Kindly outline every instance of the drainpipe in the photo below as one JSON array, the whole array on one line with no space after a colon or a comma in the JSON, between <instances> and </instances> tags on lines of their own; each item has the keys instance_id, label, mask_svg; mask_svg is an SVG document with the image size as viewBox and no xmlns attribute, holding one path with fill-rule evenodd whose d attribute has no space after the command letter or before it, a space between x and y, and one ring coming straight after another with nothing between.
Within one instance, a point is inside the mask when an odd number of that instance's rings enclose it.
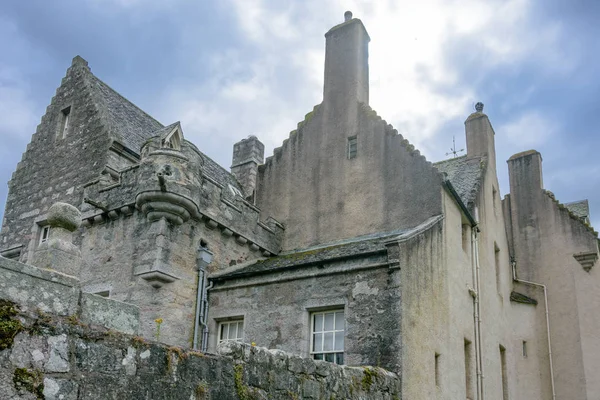
<instances>
[{"instance_id":1,"label":"drainpipe","mask_svg":"<svg viewBox=\"0 0 600 400\"><path fill-rule=\"evenodd\" d=\"M198 251L197 261L198 275L197 294L195 318L193 344L193 349L198 350L198 344L199 328L201 324L203 328L202 334L204 338L204 330L208 335L208 330L206 324L207 301L206 286L206 266L209 265L212 260L212 252L201 246ZM203 349L205 346L204 339L203 341Z\"/></svg>"},{"instance_id":2,"label":"drainpipe","mask_svg":"<svg viewBox=\"0 0 600 400\"><path fill-rule=\"evenodd\" d=\"M204 294L202 302L203 308L203 312L200 324L203 326L202 339L202 345L201 352L207 352L208 348L208 336L209 332L207 320L208 318L208 310L209 306L208 301L208 291L212 289L213 285L211 281L204 291Z\"/></svg>"},{"instance_id":3,"label":"drainpipe","mask_svg":"<svg viewBox=\"0 0 600 400\"><path fill-rule=\"evenodd\" d=\"M513 257L511 261L513 281L536 287L542 288L544 295L545 312L548 346L549 364L551 381L552 399L555 400L556 398L555 386L554 377L552 355L551 337L550 332L549 315L547 293L547 287L542 284L518 279L516 272L516 261Z\"/></svg>"},{"instance_id":4,"label":"drainpipe","mask_svg":"<svg viewBox=\"0 0 600 400\"><path fill-rule=\"evenodd\" d=\"M475 337L476 366L477 382L477 400L484 400L484 390L483 383L484 379L481 337L481 329L480 294L481 287L480 282L480 269L479 258L478 237L479 229L475 224L472 228L472 238L471 242L472 256L473 282L475 286L475 290L470 292L474 302L474 315Z\"/></svg>"}]
</instances>

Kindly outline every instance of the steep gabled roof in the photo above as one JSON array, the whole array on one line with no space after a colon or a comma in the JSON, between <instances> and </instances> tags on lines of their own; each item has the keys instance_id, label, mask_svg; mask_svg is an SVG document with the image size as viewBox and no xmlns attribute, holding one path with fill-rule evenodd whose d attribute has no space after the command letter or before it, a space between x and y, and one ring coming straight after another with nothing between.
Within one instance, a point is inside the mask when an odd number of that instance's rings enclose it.
<instances>
[{"instance_id":1,"label":"steep gabled roof","mask_svg":"<svg viewBox=\"0 0 600 400\"><path fill-rule=\"evenodd\" d=\"M486 157L475 157L467 158L467 156L462 156L438 162L433 164L440 172L444 173L454 188L465 205L470 208L474 202L482 182L486 166Z\"/></svg>"},{"instance_id":2,"label":"steep gabled roof","mask_svg":"<svg viewBox=\"0 0 600 400\"><path fill-rule=\"evenodd\" d=\"M102 109L105 120L112 135L114 135L115 139L134 153L139 154L141 146L149 138L156 135L156 131L164 127L163 125L115 91L91 73L89 73L92 93Z\"/></svg>"},{"instance_id":3,"label":"steep gabled roof","mask_svg":"<svg viewBox=\"0 0 600 400\"><path fill-rule=\"evenodd\" d=\"M103 113L103 117L113 138L134 153L139 154L141 147L147 139L169 133L180 122L176 122L165 127L159 122L117 92L90 72L89 74L92 93ZM235 177L209 157L200 152L204 160L204 172L210 178L225 187L229 184L240 191L242 190ZM224 193L229 194L227 187Z\"/></svg>"}]
</instances>

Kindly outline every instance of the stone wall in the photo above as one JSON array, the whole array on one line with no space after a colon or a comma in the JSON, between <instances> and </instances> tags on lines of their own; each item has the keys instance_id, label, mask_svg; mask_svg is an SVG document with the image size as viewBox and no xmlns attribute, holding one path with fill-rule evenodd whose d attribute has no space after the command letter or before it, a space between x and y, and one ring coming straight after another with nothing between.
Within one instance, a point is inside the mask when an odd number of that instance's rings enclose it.
<instances>
[{"instance_id":1,"label":"stone wall","mask_svg":"<svg viewBox=\"0 0 600 400\"><path fill-rule=\"evenodd\" d=\"M259 399L399 399L400 381L396 375L379 368L339 366L321 361L316 361L248 345L229 343L219 348L220 355L202 354L147 341L137 337L120 334L107 329L92 329L76 319L20 311L17 305L0 299L0 319L3 329L0 347L0 398L62 400L89 399L240 399L244 400Z\"/></svg>"},{"instance_id":2,"label":"stone wall","mask_svg":"<svg viewBox=\"0 0 600 400\"><path fill-rule=\"evenodd\" d=\"M214 288L209 292L210 328L209 348L214 349L219 335L219 322L234 318L244 318L244 340L255 342L260 346L279 349L306 357L310 356L311 312L330 310L344 310L344 363L352 365L376 365L397 372L401 369L400 296L399 270L390 268L386 251L376 254L368 254L348 257L341 254L336 260L322 260L266 274L238 279L230 279L224 282L215 282ZM302 256L290 254L290 258Z\"/></svg>"},{"instance_id":3,"label":"stone wall","mask_svg":"<svg viewBox=\"0 0 600 400\"><path fill-rule=\"evenodd\" d=\"M5 249L20 245L24 246L19 259L25 262L28 256L30 243L37 243L39 232L39 225L45 225L44 214L53 203L60 201L78 206L82 199L82 186L93 178L100 174L105 164L110 141L101 120L101 115L90 93L89 86L89 68L86 62L77 57L73 62L40 122L8 185L9 190L0 239L0 249ZM64 116L62 110L70 107L68 128L64 137L60 129Z\"/></svg>"}]
</instances>

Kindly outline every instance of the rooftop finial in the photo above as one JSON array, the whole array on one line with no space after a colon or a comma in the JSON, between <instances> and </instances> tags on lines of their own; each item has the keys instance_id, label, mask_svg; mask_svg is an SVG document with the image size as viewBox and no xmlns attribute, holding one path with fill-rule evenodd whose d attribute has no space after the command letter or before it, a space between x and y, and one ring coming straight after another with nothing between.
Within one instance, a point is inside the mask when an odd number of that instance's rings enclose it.
<instances>
[{"instance_id":1,"label":"rooftop finial","mask_svg":"<svg viewBox=\"0 0 600 400\"><path fill-rule=\"evenodd\" d=\"M484 104L481 102L477 102L475 105L475 110L478 112L482 112L484 107Z\"/></svg>"},{"instance_id":2,"label":"rooftop finial","mask_svg":"<svg viewBox=\"0 0 600 400\"><path fill-rule=\"evenodd\" d=\"M352 12L350 11L346 11L344 14L344 18L345 22L351 20L353 16Z\"/></svg>"}]
</instances>

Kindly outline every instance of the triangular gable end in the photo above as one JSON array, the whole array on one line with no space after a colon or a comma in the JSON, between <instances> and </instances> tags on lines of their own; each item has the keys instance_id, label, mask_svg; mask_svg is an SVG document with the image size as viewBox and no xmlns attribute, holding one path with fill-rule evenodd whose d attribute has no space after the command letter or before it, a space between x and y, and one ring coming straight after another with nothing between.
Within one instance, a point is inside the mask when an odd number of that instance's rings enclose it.
<instances>
[{"instance_id":1,"label":"triangular gable end","mask_svg":"<svg viewBox=\"0 0 600 400\"><path fill-rule=\"evenodd\" d=\"M179 122L176 122L174 127L170 130L166 130L164 134L161 135L161 146L167 148L177 150L181 150L181 145L183 138L183 133Z\"/></svg>"}]
</instances>

